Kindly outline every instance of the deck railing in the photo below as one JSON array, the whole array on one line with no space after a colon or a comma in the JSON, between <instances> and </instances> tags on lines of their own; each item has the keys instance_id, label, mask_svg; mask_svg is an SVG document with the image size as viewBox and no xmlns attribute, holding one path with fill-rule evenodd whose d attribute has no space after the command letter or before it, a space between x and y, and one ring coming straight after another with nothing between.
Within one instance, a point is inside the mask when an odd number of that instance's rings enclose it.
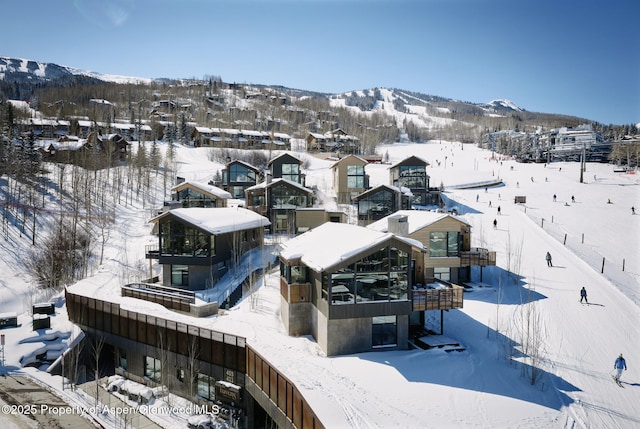
<instances>
[{"instance_id":1,"label":"deck railing","mask_svg":"<svg viewBox=\"0 0 640 429\"><path fill-rule=\"evenodd\" d=\"M460 252L460 266L496 266L496 252L483 248L471 248L471 251L464 251Z\"/></svg>"},{"instance_id":2,"label":"deck railing","mask_svg":"<svg viewBox=\"0 0 640 429\"><path fill-rule=\"evenodd\" d=\"M463 298L464 288L458 285L436 279L434 282L426 285L418 285L412 290L413 300L413 311L438 310L446 310L458 308L463 308Z\"/></svg>"}]
</instances>

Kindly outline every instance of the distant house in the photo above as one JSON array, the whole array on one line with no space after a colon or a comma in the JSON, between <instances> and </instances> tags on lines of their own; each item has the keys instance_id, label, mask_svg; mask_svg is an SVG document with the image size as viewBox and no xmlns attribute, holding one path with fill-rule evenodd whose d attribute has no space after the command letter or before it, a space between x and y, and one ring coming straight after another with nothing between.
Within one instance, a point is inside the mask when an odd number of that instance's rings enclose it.
<instances>
[{"instance_id":1,"label":"distant house","mask_svg":"<svg viewBox=\"0 0 640 429\"><path fill-rule=\"evenodd\" d=\"M269 226L268 219L244 208L180 208L168 211L151 220L158 225L158 246L157 251L148 252L147 258L157 258L162 268L162 285L193 290L200 290L211 286L235 264L243 253L262 244L265 227Z\"/></svg>"},{"instance_id":2,"label":"distant house","mask_svg":"<svg viewBox=\"0 0 640 429\"><path fill-rule=\"evenodd\" d=\"M411 256L413 246L422 246L416 241L354 225L329 222L285 242L279 256L281 276L281 317L289 335L312 335L327 355L335 355L385 349L408 349L409 319L412 311Z\"/></svg>"},{"instance_id":3,"label":"distant house","mask_svg":"<svg viewBox=\"0 0 640 429\"><path fill-rule=\"evenodd\" d=\"M192 137L193 143L195 147L206 146L211 146L211 138L213 134L213 129L206 127L196 126L193 130Z\"/></svg>"},{"instance_id":4,"label":"distant house","mask_svg":"<svg viewBox=\"0 0 640 429\"><path fill-rule=\"evenodd\" d=\"M366 190L369 186L369 177L365 173L365 166L369 163L362 158L354 155L348 155L333 164L331 168L333 181L333 189L336 194L338 204L350 204L355 196L360 194Z\"/></svg>"},{"instance_id":5,"label":"distant house","mask_svg":"<svg viewBox=\"0 0 640 429\"><path fill-rule=\"evenodd\" d=\"M103 136L95 132L91 132L87 139L80 139L73 136L64 135L55 141L47 141L42 144L39 150L44 160L51 162L67 163L79 165L89 169L104 168L114 165L113 164L127 161L129 157L129 149L130 143L119 134L115 134Z\"/></svg>"},{"instance_id":6,"label":"distant house","mask_svg":"<svg viewBox=\"0 0 640 429\"><path fill-rule=\"evenodd\" d=\"M131 145L124 137L117 133L115 134L111 134L103 137L100 147L111 157L112 161L126 161L129 156L129 148Z\"/></svg>"},{"instance_id":7,"label":"distant house","mask_svg":"<svg viewBox=\"0 0 640 429\"><path fill-rule=\"evenodd\" d=\"M231 194L233 198L244 199L246 189L259 183L261 177L261 173L259 169L249 164L239 160L235 160L227 163L222 171L222 188Z\"/></svg>"},{"instance_id":8,"label":"distant house","mask_svg":"<svg viewBox=\"0 0 640 429\"><path fill-rule=\"evenodd\" d=\"M481 266L496 265L496 253L482 248L471 248L471 225L463 219L448 214L429 211L415 210L401 210L367 226L371 229L382 232L390 232L400 236L411 238L420 241L428 251L420 254L415 253L412 257L415 261L415 275L416 283L425 284L437 279L454 283L463 283L471 280L470 266Z\"/></svg>"},{"instance_id":9,"label":"distant house","mask_svg":"<svg viewBox=\"0 0 640 429\"><path fill-rule=\"evenodd\" d=\"M429 187L429 177L425 168L430 164L416 156L411 156L397 163L389 168L390 178L390 184L397 187L402 187L409 188L413 196L412 206L431 206L441 207L440 193L438 189Z\"/></svg>"},{"instance_id":10,"label":"distant house","mask_svg":"<svg viewBox=\"0 0 640 429\"><path fill-rule=\"evenodd\" d=\"M179 202L183 208L193 207L214 208L227 206L227 200L232 197L230 193L222 189L212 185L191 181L185 181L171 188L173 200Z\"/></svg>"},{"instance_id":11,"label":"distant house","mask_svg":"<svg viewBox=\"0 0 640 429\"><path fill-rule=\"evenodd\" d=\"M311 152L339 152L345 154L357 154L361 153L361 149L359 139L355 136L347 134L344 130L339 128L322 134L316 133L309 133L306 138L307 150Z\"/></svg>"},{"instance_id":12,"label":"distant house","mask_svg":"<svg viewBox=\"0 0 640 429\"><path fill-rule=\"evenodd\" d=\"M353 202L357 205L358 217L358 224L363 226L378 220L397 211L410 208L413 195L408 188L400 188L388 185L378 185L352 198Z\"/></svg>"}]
</instances>

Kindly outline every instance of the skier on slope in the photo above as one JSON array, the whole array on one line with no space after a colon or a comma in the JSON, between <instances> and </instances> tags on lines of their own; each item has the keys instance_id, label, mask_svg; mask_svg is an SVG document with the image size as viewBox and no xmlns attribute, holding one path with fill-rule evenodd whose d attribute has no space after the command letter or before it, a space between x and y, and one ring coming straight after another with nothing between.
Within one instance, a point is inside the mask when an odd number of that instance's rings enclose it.
<instances>
[{"instance_id":1,"label":"skier on slope","mask_svg":"<svg viewBox=\"0 0 640 429\"><path fill-rule=\"evenodd\" d=\"M547 252L545 258L549 267L552 267L552 258L550 252Z\"/></svg>"},{"instance_id":2,"label":"skier on slope","mask_svg":"<svg viewBox=\"0 0 640 429\"><path fill-rule=\"evenodd\" d=\"M581 304L583 301L584 300L588 305L587 292L585 288L586 287L582 287L582 288L580 292L581 297L580 300Z\"/></svg>"},{"instance_id":3,"label":"skier on slope","mask_svg":"<svg viewBox=\"0 0 640 429\"><path fill-rule=\"evenodd\" d=\"M614 365L614 369L617 370L616 374L614 378L617 383L620 383L620 378L623 370L627 370L626 362L621 353L618 358L615 360Z\"/></svg>"}]
</instances>

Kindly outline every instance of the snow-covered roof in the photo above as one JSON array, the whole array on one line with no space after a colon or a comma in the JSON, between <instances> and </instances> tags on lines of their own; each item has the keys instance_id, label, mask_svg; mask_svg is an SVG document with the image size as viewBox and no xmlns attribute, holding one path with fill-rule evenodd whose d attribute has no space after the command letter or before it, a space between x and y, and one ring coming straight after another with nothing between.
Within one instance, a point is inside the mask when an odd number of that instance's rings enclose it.
<instances>
[{"instance_id":1,"label":"snow-covered roof","mask_svg":"<svg viewBox=\"0 0 640 429\"><path fill-rule=\"evenodd\" d=\"M174 192L178 191L186 187L191 187L214 196L221 199L227 199L232 198L232 195L228 192L216 186L194 181L186 181L172 187L170 191Z\"/></svg>"},{"instance_id":2,"label":"snow-covered roof","mask_svg":"<svg viewBox=\"0 0 640 429\"><path fill-rule=\"evenodd\" d=\"M383 188L387 188L393 192L402 194L409 197L413 196L413 194L409 188L405 187L398 187L391 185L384 184L380 184L369 189L356 196L355 199L359 199L364 196L377 192Z\"/></svg>"},{"instance_id":3,"label":"snow-covered roof","mask_svg":"<svg viewBox=\"0 0 640 429\"><path fill-rule=\"evenodd\" d=\"M366 226L368 228L382 232L388 232L388 221L391 216L407 216L408 228L408 233L412 235L412 233L446 218L452 218L466 225L470 225L468 222L462 219L453 217L448 214L422 210L400 210Z\"/></svg>"},{"instance_id":4,"label":"snow-covered roof","mask_svg":"<svg viewBox=\"0 0 640 429\"><path fill-rule=\"evenodd\" d=\"M430 165L429 163L420 157L413 155L400 161L396 163L389 167L391 169L403 164L409 160L411 159L415 159L420 161L424 163L426 167L427 166Z\"/></svg>"},{"instance_id":5,"label":"snow-covered roof","mask_svg":"<svg viewBox=\"0 0 640 429\"><path fill-rule=\"evenodd\" d=\"M345 160L357 159L358 160L365 164L366 164L370 163L368 161L361 157L356 155L351 154L342 158L334 163L331 167L332 168L333 168L337 167L339 163L345 162Z\"/></svg>"},{"instance_id":6,"label":"snow-covered roof","mask_svg":"<svg viewBox=\"0 0 640 429\"><path fill-rule=\"evenodd\" d=\"M415 240L396 236L390 233L382 232L351 224L327 222L284 243L280 253L281 257L287 260L300 258L303 263L315 271L321 272L371 248L376 248L386 241L393 237L412 246L422 248L423 244Z\"/></svg>"},{"instance_id":7,"label":"snow-covered roof","mask_svg":"<svg viewBox=\"0 0 640 429\"><path fill-rule=\"evenodd\" d=\"M253 211L239 207L233 207L231 208L180 208L171 210L160 215L151 220L155 222L167 216L172 215L194 226L204 230L214 235L255 228L269 226L270 222L267 218Z\"/></svg>"},{"instance_id":8,"label":"snow-covered roof","mask_svg":"<svg viewBox=\"0 0 640 429\"><path fill-rule=\"evenodd\" d=\"M307 188L296 182L287 179L281 178L272 179L271 182L264 181L256 185L246 188L247 191L249 191L262 188L266 188L271 187L278 183L282 182L286 183L303 191L307 193L313 193L313 191Z\"/></svg>"}]
</instances>

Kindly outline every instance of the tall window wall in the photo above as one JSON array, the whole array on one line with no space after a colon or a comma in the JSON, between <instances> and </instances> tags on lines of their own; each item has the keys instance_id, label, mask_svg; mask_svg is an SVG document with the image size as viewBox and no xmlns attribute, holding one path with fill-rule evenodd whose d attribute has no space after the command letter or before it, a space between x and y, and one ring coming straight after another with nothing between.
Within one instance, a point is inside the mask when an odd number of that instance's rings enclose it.
<instances>
[{"instance_id":1,"label":"tall window wall","mask_svg":"<svg viewBox=\"0 0 640 429\"><path fill-rule=\"evenodd\" d=\"M160 234L160 244L161 254L165 256L181 256L204 257L209 257L215 253L214 242L215 244L215 237L205 233L202 231L172 219L169 219L161 223Z\"/></svg>"},{"instance_id":2,"label":"tall window wall","mask_svg":"<svg viewBox=\"0 0 640 429\"><path fill-rule=\"evenodd\" d=\"M255 171L242 165L238 164L232 164L229 169L229 182L234 183L248 183L255 184L257 180Z\"/></svg>"},{"instance_id":3,"label":"tall window wall","mask_svg":"<svg viewBox=\"0 0 640 429\"><path fill-rule=\"evenodd\" d=\"M218 200L195 190L190 188L186 188L178 192L178 201L182 201L182 206L186 208L193 207L214 208L218 206Z\"/></svg>"},{"instance_id":4,"label":"tall window wall","mask_svg":"<svg viewBox=\"0 0 640 429\"><path fill-rule=\"evenodd\" d=\"M393 246L387 246L362 258L355 263L347 266L325 277L323 281L331 291L328 295L323 292L323 297L328 296L332 305L357 304L384 301L406 300L408 296L409 257L408 253Z\"/></svg>"},{"instance_id":5,"label":"tall window wall","mask_svg":"<svg viewBox=\"0 0 640 429\"><path fill-rule=\"evenodd\" d=\"M424 166L399 166L399 185L412 189L427 189L427 178L426 171Z\"/></svg>"},{"instance_id":6,"label":"tall window wall","mask_svg":"<svg viewBox=\"0 0 640 429\"><path fill-rule=\"evenodd\" d=\"M348 165L347 168L347 188L351 189L358 188L364 188L365 182L365 173L364 166L358 165Z\"/></svg>"},{"instance_id":7,"label":"tall window wall","mask_svg":"<svg viewBox=\"0 0 640 429\"><path fill-rule=\"evenodd\" d=\"M298 183L301 183L300 176L300 164L282 164L282 178Z\"/></svg>"},{"instance_id":8,"label":"tall window wall","mask_svg":"<svg viewBox=\"0 0 640 429\"><path fill-rule=\"evenodd\" d=\"M308 197L307 193L289 186L271 186L271 208L286 209L294 209L298 207L307 207Z\"/></svg>"},{"instance_id":9,"label":"tall window wall","mask_svg":"<svg viewBox=\"0 0 640 429\"><path fill-rule=\"evenodd\" d=\"M358 214L360 218L376 219L376 220L388 215L396 211L395 194L389 190L383 189L358 200Z\"/></svg>"},{"instance_id":10,"label":"tall window wall","mask_svg":"<svg viewBox=\"0 0 640 429\"><path fill-rule=\"evenodd\" d=\"M461 237L459 232L431 232L429 242L429 257L455 257L459 256L461 245Z\"/></svg>"}]
</instances>

